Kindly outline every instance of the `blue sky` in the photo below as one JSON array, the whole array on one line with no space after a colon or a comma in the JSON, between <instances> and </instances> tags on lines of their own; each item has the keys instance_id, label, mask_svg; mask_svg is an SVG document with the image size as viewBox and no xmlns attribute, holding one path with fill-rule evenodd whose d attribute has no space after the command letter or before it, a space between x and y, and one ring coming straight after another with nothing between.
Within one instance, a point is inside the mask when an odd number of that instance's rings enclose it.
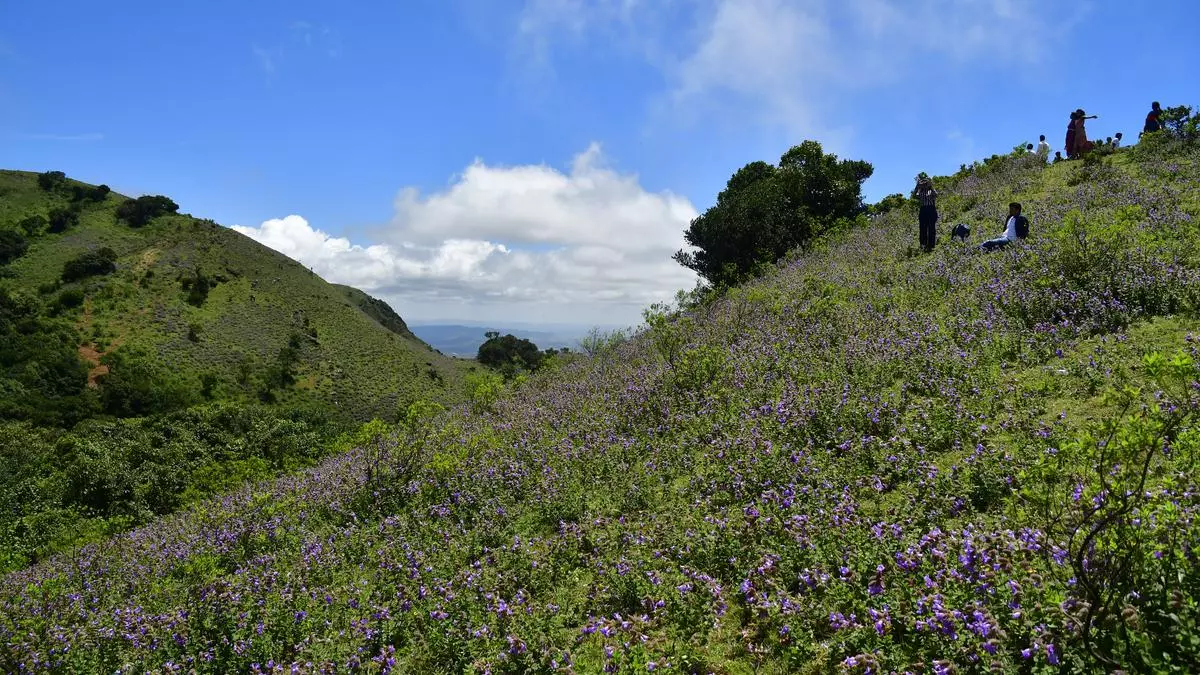
<instances>
[{"instance_id":1,"label":"blue sky","mask_svg":"<svg viewBox=\"0 0 1200 675\"><path fill-rule=\"evenodd\" d=\"M387 299L407 318L609 323L635 322L642 306L692 284L694 278L669 260L688 219L709 206L733 170L753 160L775 161L789 146L811 137L839 155L870 160L877 170L865 189L869 199L908 189L916 172L944 173L1045 132L1054 148L1061 145L1068 111L1081 106L1101 117L1088 125L1094 136L1123 131L1133 141L1150 102L1198 104L1192 67L1200 58L1192 2L977 0L410 0L406 2L171 2L128 0L103 8L79 1L9 0L0 4L0 166L59 171L124 192L169 194L188 212L232 226L308 264L328 279L357 285Z\"/></svg>"}]
</instances>

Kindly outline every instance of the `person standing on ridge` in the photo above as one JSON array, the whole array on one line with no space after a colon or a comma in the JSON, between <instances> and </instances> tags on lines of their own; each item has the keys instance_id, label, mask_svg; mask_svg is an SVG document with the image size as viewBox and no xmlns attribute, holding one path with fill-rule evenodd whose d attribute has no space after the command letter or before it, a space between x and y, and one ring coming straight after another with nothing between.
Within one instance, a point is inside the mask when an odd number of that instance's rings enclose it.
<instances>
[{"instance_id":1,"label":"person standing on ridge","mask_svg":"<svg viewBox=\"0 0 1200 675\"><path fill-rule=\"evenodd\" d=\"M1120 148L1120 145L1123 135L1121 132L1117 132L1114 136L1111 144L1113 150Z\"/></svg>"},{"instance_id":2,"label":"person standing on ridge","mask_svg":"<svg viewBox=\"0 0 1200 675\"><path fill-rule=\"evenodd\" d=\"M927 252L931 252L936 244L936 225L938 218L936 206L937 193L928 175L923 172L918 175L915 193L920 206L919 211L919 240L921 248Z\"/></svg>"},{"instance_id":3,"label":"person standing on ridge","mask_svg":"<svg viewBox=\"0 0 1200 675\"><path fill-rule=\"evenodd\" d=\"M1152 102L1152 108L1146 117L1143 134L1161 130L1162 127L1160 119L1162 112L1159 101Z\"/></svg>"},{"instance_id":4,"label":"person standing on ridge","mask_svg":"<svg viewBox=\"0 0 1200 675\"><path fill-rule=\"evenodd\" d=\"M1046 161L1049 155L1050 147L1046 140L1045 135L1040 135L1037 147L1037 153L1043 161Z\"/></svg>"},{"instance_id":5,"label":"person standing on ridge","mask_svg":"<svg viewBox=\"0 0 1200 675\"><path fill-rule=\"evenodd\" d=\"M1087 138L1085 123L1087 119L1095 119L1099 116L1094 115L1088 116L1082 108L1075 111L1076 118L1074 138L1075 148L1074 152L1076 157L1081 157L1092 150L1093 144Z\"/></svg>"},{"instance_id":6,"label":"person standing on ridge","mask_svg":"<svg viewBox=\"0 0 1200 675\"><path fill-rule=\"evenodd\" d=\"M1079 113L1073 112L1070 115L1070 120L1067 128L1064 151L1068 159L1075 159L1075 124Z\"/></svg>"}]
</instances>

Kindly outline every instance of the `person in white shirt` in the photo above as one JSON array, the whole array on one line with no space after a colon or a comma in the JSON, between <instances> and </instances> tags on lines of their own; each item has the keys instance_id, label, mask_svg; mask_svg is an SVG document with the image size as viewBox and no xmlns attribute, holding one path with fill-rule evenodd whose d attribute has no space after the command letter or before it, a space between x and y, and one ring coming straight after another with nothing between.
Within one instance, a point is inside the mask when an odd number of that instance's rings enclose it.
<instances>
[{"instance_id":1,"label":"person in white shirt","mask_svg":"<svg viewBox=\"0 0 1200 675\"><path fill-rule=\"evenodd\" d=\"M990 251L1004 247L1019 238L1024 238L1028 232L1028 221L1021 213L1022 207L1020 203L1012 202L1009 206L1009 211L1004 234L999 237L983 242L979 247L984 251Z\"/></svg>"},{"instance_id":2,"label":"person in white shirt","mask_svg":"<svg viewBox=\"0 0 1200 675\"><path fill-rule=\"evenodd\" d=\"M1112 147L1114 150L1119 148L1122 137L1122 132L1117 132L1113 138Z\"/></svg>"},{"instance_id":3,"label":"person in white shirt","mask_svg":"<svg viewBox=\"0 0 1200 675\"><path fill-rule=\"evenodd\" d=\"M1046 140L1045 135L1040 135L1040 139L1037 148L1037 153L1044 161L1049 157L1050 147Z\"/></svg>"}]
</instances>

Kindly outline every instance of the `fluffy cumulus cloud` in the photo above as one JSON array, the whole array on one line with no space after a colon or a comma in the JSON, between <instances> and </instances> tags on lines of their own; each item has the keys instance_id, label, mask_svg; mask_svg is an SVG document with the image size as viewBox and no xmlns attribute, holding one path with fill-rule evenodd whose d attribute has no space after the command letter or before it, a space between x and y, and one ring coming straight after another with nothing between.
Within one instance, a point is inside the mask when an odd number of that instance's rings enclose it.
<instances>
[{"instance_id":1,"label":"fluffy cumulus cloud","mask_svg":"<svg viewBox=\"0 0 1200 675\"><path fill-rule=\"evenodd\" d=\"M296 214L267 221L256 227L234 226L235 230L308 265L329 281L352 285L386 298L409 319L480 319L612 324L632 323L646 304L671 298L677 290L693 286L696 277L669 258L673 252L684 246L682 232L697 213L688 200L669 192L651 193L642 188L636 175L619 173L606 165L600 147L594 144L576 157L568 172L544 165L498 166L476 160L443 191L425 195L410 187L398 192L393 220L376 233L377 241L365 246L320 230Z\"/></svg>"},{"instance_id":2,"label":"fluffy cumulus cloud","mask_svg":"<svg viewBox=\"0 0 1200 675\"><path fill-rule=\"evenodd\" d=\"M1034 0L664 0L652 3L638 0L527 0L519 22L518 41L532 50L540 67L555 50L616 44L642 52L667 78L662 102L673 121L684 111L733 108L742 119L748 112L791 133L838 136L838 107L854 94L888 85L911 85L967 62L985 62L1001 68L1033 68L1062 31L1068 30L1087 7L1086 3L1045 3ZM614 32L628 39L613 41Z\"/></svg>"}]
</instances>

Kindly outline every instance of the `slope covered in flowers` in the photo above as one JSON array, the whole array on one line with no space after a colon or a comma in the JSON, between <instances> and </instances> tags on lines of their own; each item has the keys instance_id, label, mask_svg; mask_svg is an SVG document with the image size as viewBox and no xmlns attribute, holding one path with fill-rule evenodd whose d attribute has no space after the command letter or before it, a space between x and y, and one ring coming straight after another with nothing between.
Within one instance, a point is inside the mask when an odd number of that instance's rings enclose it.
<instances>
[{"instance_id":1,"label":"slope covered in flowers","mask_svg":"<svg viewBox=\"0 0 1200 675\"><path fill-rule=\"evenodd\" d=\"M651 329L584 362L526 383L500 399L425 417L418 406L398 434L294 477L245 489L192 511L8 576L0 584L0 669L18 672L716 672L1032 672L1200 669L1195 460L1200 286L1200 152L1158 142L1086 167L1075 161L1042 169L1033 158L1010 157L940 181L943 223L968 222L989 235L1013 198L1023 201L1034 228L1030 241L987 256L948 242L929 255L917 255L913 214L894 211L797 256L777 272L690 313L653 317Z\"/></svg>"}]
</instances>

